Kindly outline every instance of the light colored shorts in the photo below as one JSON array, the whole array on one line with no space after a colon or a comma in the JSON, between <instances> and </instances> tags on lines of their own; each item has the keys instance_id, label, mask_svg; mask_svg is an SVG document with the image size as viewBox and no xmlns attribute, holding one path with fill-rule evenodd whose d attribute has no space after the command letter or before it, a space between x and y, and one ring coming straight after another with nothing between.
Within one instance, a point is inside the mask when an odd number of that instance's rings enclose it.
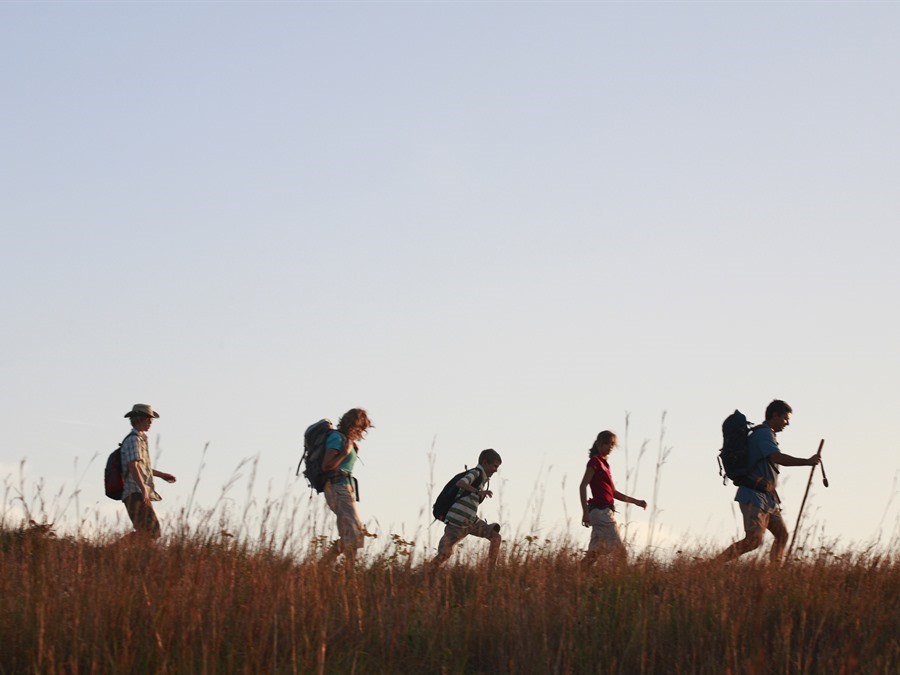
<instances>
[{"instance_id":1,"label":"light colored shorts","mask_svg":"<svg viewBox=\"0 0 900 675\"><path fill-rule=\"evenodd\" d=\"M600 550L614 551L622 554L626 549L618 531L614 512L611 508L601 509L592 508L589 512L589 517L592 528L588 551L592 552Z\"/></svg>"},{"instance_id":2,"label":"light colored shorts","mask_svg":"<svg viewBox=\"0 0 900 675\"><path fill-rule=\"evenodd\" d=\"M449 524L445 525L445 530L438 546L438 555L449 557L453 552L457 544L468 535L472 535L478 537L490 540L496 536L499 532L499 526L495 524L490 524L479 518L466 527L457 527Z\"/></svg>"},{"instance_id":3,"label":"light colored shorts","mask_svg":"<svg viewBox=\"0 0 900 675\"><path fill-rule=\"evenodd\" d=\"M743 522L745 531L747 535L757 535L761 538L767 529L774 533L782 532L787 533L787 529L782 516L781 509L777 508L773 511L764 511L754 504L738 503L743 516Z\"/></svg>"},{"instance_id":4,"label":"light colored shorts","mask_svg":"<svg viewBox=\"0 0 900 675\"><path fill-rule=\"evenodd\" d=\"M358 549L363 547L363 541L362 524L356 508L355 493L352 484L335 484L328 480L324 490L327 506L336 514L338 531L341 544L341 550Z\"/></svg>"}]
</instances>

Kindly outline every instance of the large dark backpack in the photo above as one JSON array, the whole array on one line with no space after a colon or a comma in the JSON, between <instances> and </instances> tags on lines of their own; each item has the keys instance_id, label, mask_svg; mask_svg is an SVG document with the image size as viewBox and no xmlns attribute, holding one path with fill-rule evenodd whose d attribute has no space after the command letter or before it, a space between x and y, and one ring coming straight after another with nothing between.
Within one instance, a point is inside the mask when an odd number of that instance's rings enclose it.
<instances>
[{"instance_id":1,"label":"large dark backpack","mask_svg":"<svg viewBox=\"0 0 900 675\"><path fill-rule=\"evenodd\" d=\"M118 501L122 499L125 478L122 465L121 448L127 438L135 432L131 431L112 453L108 457L104 472L104 477L105 493L108 498Z\"/></svg>"},{"instance_id":2,"label":"large dark backpack","mask_svg":"<svg viewBox=\"0 0 900 675\"><path fill-rule=\"evenodd\" d=\"M723 445L718 455L719 467L719 472L723 479L723 484L730 480L737 486L745 484L747 476L754 467L749 462L749 452L748 441L750 432L753 426L738 409L730 415L722 422Z\"/></svg>"},{"instance_id":3,"label":"large dark backpack","mask_svg":"<svg viewBox=\"0 0 900 675\"><path fill-rule=\"evenodd\" d=\"M439 521L444 522L450 509L459 497L461 490L456 485L463 477L472 470L466 470L454 476L444 487L439 494L433 505L432 513L435 519ZM479 470L471 485L478 490L482 481L482 474Z\"/></svg>"},{"instance_id":4,"label":"large dark backpack","mask_svg":"<svg viewBox=\"0 0 900 675\"><path fill-rule=\"evenodd\" d=\"M307 428L304 434L304 451L298 464L296 475L300 474L301 466L305 465L303 473L310 487L320 493L324 490L327 476L321 465L325 454L325 446L328 435L335 430L330 420L322 419Z\"/></svg>"}]
</instances>

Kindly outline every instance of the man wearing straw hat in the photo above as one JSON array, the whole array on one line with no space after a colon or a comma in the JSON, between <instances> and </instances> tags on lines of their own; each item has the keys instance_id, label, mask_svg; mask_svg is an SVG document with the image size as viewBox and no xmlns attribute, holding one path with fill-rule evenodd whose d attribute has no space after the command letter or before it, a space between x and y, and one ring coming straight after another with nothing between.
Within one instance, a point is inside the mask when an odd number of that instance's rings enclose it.
<instances>
[{"instance_id":1,"label":"man wearing straw hat","mask_svg":"<svg viewBox=\"0 0 900 675\"><path fill-rule=\"evenodd\" d=\"M171 474L153 469L151 465L148 447L147 432L155 419L160 417L149 404L135 404L125 417L130 419L133 429L123 442L121 448L123 474L125 478L122 498L136 533L149 536L154 539L160 536L160 526L151 502L162 499L154 488L154 476L173 484L177 478Z\"/></svg>"}]
</instances>

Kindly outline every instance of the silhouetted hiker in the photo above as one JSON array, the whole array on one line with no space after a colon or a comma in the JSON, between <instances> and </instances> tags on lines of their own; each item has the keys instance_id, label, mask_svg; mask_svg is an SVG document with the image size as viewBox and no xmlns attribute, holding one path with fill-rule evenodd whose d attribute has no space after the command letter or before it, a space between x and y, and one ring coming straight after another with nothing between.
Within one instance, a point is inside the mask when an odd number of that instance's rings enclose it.
<instances>
[{"instance_id":1,"label":"silhouetted hiker","mask_svg":"<svg viewBox=\"0 0 900 675\"><path fill-rule=\"evenodd\" d=\"M159 522L151 502L161 499L154 486L154 476L173 484L177 479L171 474L152 469L148 447L147 433L154 419L160 416L148 404L135 404L130 412L125 414L125 418L129 418L133 429L123 442L121 448L122 465L124 480L122 498L136 533L158 539L161 533Z\"/></svg>"},{"instance_id":2,"label":"silhouetted hiker","mask_svg":"<svg viewBox=\"0 0 900 675\"><path fill-rule=\"evenodd\" d=\"M764 534L767 529L776 537L770 553L770 561L777 562L781 560L788 538L788 531L781 513L780 500L776 490L779 470L776 465L789 466L815 466L821 460L817 454L805 459L781 453L775 436L789 425L793 408L781 400L774 400L766 407L765 422L752 430L748 440L748 465L753 467L747 477L750 484L756 484L756 488L743 486L738 487L734 500L738 502L743 516L745 537L732 545L716 557L716 561L729 561L757 548L762 544Z\"/></svg>"},{"instance_id":3,"label":"silhouetted hiker","mask_svg":"<svg viewBox=\"0 0 900 675\"><path fill-rule=\"evenodd\" d=\"M579 487L579 496L582 509L582 525L592 528L588 551L583 561L586 565L594 562L600 554L611 554L620 561L624 561L627 554L625 546L619 534L615 517L614 500L630 503L645 509L647 505L646 501L633 498L620 492L615 489L607 457L617 445L617 438L613 432L607 430L599 433L589 452L589 460ZM590 484L592 496L588 501L586 495L586 488Z\"/></svg>"},{"instance_id":4,"label":"silhouetted hiker","mask_svg":"<svg viewBox=\"0 0 900 675\"><path fill-rule=\"evenodd\" d=\"M326 442L322 466L327 475L324 491L327 505L336 514L339 539L326 555L327 560L336 558L338 554L344 553L346 565L353 565L358 548L363 546L363 528L356 506L358 498L358 490L355 479L352 475L358 456L358 443L362 441L368 429L374 427L365 410L360 408L353 408L345 413L338 422L337 429L329 433Z\"/></svg>"},{"instance_id":5,"label":"silhouetted hiker","mask_svg":"<svg viewBox=\"0 0 900 675\"><path fill-rule=\"evenodd\" d=\"M455 483L460 492L447 512L444 533L438 545L438 552L432 563L439 566L450 558L459 542L467 536L471 535L489 540L489 564L495 564L498 556L501 543L500 526L497 522L489 524L477 515L479 505L487 497L492 497L493 493L488 487L489 479L498 469L502 462L500 455L494 449L486 449L480 453L477 466L470 470ZM472 484L477 482L477 488Z\"/></svg>"}]
</instances>

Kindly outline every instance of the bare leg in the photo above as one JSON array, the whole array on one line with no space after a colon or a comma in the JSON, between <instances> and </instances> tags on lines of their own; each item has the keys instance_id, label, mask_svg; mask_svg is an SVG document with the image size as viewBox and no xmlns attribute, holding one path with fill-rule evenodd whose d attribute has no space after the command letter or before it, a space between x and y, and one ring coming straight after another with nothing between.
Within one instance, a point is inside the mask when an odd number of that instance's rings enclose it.
<instances>
[{"instance_id":1,"label":"bare leg","mask_svg":"<svg viewBox=\"0 0 900 675\"><path fill-rule=\"evenodd\" d=\"M433 565L440 566L452 556L456 545L460 540L466 536L466 531L447 524L444 533L438 545L438 552L432 562Z\"/></svg>"},{"instance_id":2,"label":"bare leg","mask_svg":"<svg viewBox=\"0 0 900 675\"><path fill-rule=\"evenodd\" d=\"M503 539L499 533L500 528L499 524L493 524L494 533L489 538L490 543L489 552L489 563L492 567L495 565L499 555L500 547Z\"/></svg>"},{"instance_id":3,"label":"bare leg","mask_svg":"<svg viewBox=\"0 0 900 675\"><path fill-rule=\"evenodd\" d=\"M762 534L759 532L753 532L746 535L743 539L736 542L730 546L717 556L715 560L719 562L727 562L736 558L759 547L762 542Z\"/></svg>"},{"instance_id":4,"label":"bare leg","mask_svg":"<svg viewBox=\"0 0 900 675\"><path fill-rule=\"evenodd\" d=\"M781 561L788 541L788 531L780 512L771 515L769 519L768 530L774 535L775 539L770 554L770 561L776 563Z\"/></svg>"},{"instance_id":5,"label":"bare leg","mask_svg":"<svg viewBox=\"0 0 900 675\"><path fill-rule=\"evenodd\" d=\"M762 544L765 531L769 527L770 517L775 515L761 510L757 505L740 503L740 509L742 513L745 532L745 537L727 548L714 559L718 562L727 562L758 548Z\"/></svg>"}]
</instances>

